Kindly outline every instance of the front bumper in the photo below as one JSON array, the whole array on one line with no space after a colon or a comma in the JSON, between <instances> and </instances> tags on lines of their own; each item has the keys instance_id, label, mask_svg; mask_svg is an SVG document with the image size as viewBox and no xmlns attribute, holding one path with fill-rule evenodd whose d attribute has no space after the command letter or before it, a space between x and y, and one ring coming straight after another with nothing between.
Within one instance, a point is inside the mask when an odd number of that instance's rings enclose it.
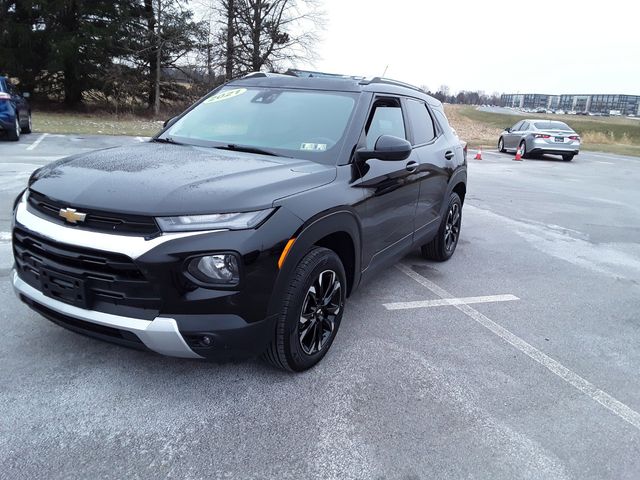
<instances>
[{"instance_id":1,"label":"front bumper","mask_svg":"<svg viewBox=\"0 0 640 480\"><path fill-rule=\"evenodd\" d=\"M189 347L180 333L175 318L157 317L151 321L82 309L48 297L21 279L14 270L12 276L13 287L17 295L36 310L57 323L70 324L66 319L67 317L103 327L107 329L96 329L87 324L84 329L90 336L92 332L99 336L113 336L113 340L117 342L119 332L124 331L134 334L148 349L164 355L187 358L204 358ZM131 337L127 337L120 334L121 343L131 342ZM82 326L78 328L75 330L83 330Z\"/></svg>"}]
</instances>

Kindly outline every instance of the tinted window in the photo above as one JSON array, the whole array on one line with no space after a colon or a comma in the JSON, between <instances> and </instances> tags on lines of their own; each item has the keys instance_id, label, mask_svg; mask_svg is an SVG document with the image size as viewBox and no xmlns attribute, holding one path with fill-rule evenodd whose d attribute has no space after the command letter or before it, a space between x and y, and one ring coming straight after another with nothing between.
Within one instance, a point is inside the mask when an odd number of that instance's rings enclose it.
<instances>
[{"instance_id":1,"label":"tinted window","mask_svg":"<svg viewBox=\"0 0 640 480\"><path fill-rule=\"evenodd\" d=\"M513 131L519 131L521 126L523 123L523 121L521 121L514 125L511 129Z\"/></svg>"},{"instance_id":2,"label":"tinted window","mask_svg":"<svg viewBox=\"0 0 640 480\"><path fill-rule=\"evenodd\" d=\"M213 94L175 123L162 137L171 137L181 143L216 146L231 144L261 148L286 156L316 160L324 163L335 162L336 154L330 152L342 140L355 104L355 96L349 93L296 90L229 86Z\"/></svg>"},{"instance_id":3,"label":"tinted window","mask_svg":"<svg viewBox=\"0 0 640 480\"><path fill-rule=\"evenodd\" d=\"M378 138L382 135L392 135L401 138L406 139L402 110L399 104L396 106L383 105L375 106L372 115L366 135L367 149L373 149Z\"/></svg>"},{"instance_id":4,"label":"tinted window","mask_svg":"<svg viewBox=\"0 0 640 480\"><path fill-rule=\"evenodd\" d=\"M569 131L573 131L569 126L562 122L554 121L545 121L543 122L535 122L534 124L537 129L542 130L556 130Z\"/></svg>"},{"instance_id":5,"label":"tinted window","mask_svg":"<svg viewBox=\"0 0 640 480\"><path fill-rule=\"evenodd\" d=\"M5 84L5 82L4 78L0 78L0 92L7 92Z\"/></svg>"},{"instance_id":6,"label":"tinted window","mask_svg":"<svg viewBox=\"0 0 640 480\"><path fill-rule=\"evenodd\" d=\"M521 130L524 131L530 130L529 129L529 124L528 122L524 122L522 126L521 125Z\"/></svg>"},{"instance_id":7,"label":"tinted window","mask_svg":"<svg viewBox=\"0 0 640 480\"><path fill-rule=\"evenodd\" d=\"M407 99L407 112L411 127L414 139L413 144L416 145L424 144L430 142L435 136L434 123L424 102L411 99Z\"/></svg>"}]
</instances>

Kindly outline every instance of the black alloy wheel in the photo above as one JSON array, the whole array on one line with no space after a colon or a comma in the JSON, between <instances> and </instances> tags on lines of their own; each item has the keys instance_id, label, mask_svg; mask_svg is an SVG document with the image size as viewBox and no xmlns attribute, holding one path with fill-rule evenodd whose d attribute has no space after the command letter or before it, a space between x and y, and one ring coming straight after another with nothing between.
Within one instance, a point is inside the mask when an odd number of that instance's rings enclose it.
<instances>
[{"instance_id":1,"label":"black alloy wheel","mask_svg":"<svg viewBox=\"0 0 640 480\"><path fill-rule=\"evenodd\" d=\"M302 307L298 329L300 345L305 354L312 355L322 350L335 331L337 317L342 312L342 286L336 272L332 270L325 270L319 274L308 290Z\"/></svg>"}]
</instances>

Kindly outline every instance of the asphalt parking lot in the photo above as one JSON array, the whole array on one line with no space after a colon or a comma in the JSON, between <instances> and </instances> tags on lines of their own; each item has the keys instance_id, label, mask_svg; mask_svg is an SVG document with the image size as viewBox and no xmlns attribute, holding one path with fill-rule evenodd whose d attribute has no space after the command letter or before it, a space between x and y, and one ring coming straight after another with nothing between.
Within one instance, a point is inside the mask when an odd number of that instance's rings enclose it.
<instances>
[{"instance_id":1,"label":"asphalt parking lot","mask_svg":"<svg viewBox=\"0 0 640 480\"><path fill-rule=\"evenodd\" d=\"M258 361L222 365L162 357L78 336L44 320L19 303L10 288L10 205L34 168L65 155L113 145L145 141L134 137L27 136L17 144L0 144L0 478L88 478L369 479L475 478L500 479L638 479L640 470L640 158L583 152L570 164L551 157L514 163L512 155L485 150L482 162L469 155L469 185L460 244L452 260L442 264L423 261L416 252L351 297L337 338L327 358L313 370L299 375L283 374Z\"/></svg>"}]
</instances>

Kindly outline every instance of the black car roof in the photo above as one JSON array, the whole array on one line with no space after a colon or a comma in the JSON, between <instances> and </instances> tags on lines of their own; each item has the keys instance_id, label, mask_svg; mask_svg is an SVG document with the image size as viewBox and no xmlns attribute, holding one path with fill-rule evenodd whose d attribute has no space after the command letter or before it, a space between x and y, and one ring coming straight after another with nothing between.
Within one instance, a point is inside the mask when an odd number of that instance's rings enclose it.
<instances>
[{"instance_id":1,"label":"black car roof","mask_svg":"<svg viewBox=\"0 0 640 480\"><path fill-rule=\"evenodd\" d=\"M229 82L228 85L243 85L261 87L271 87L349 92L360 93L364 92L383 93L410 96L423 99L433 105L440 103L437 99L433 98L417 87L394 80L379 77L369 78L311 72L305 72L307 76L299 76L288 74L255 73Z\"/></svg>"}]
</instances>

